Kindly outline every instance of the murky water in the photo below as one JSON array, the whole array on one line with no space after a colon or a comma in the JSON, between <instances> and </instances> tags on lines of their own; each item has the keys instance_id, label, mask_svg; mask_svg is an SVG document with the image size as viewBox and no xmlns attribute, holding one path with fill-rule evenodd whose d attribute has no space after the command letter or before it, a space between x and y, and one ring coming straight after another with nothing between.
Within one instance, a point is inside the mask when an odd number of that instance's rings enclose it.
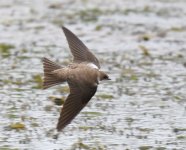
<instances>
[{"instance_id":1,"label":"murky water","mask_svg":"<svg viewBox=\"0 0 186 150\"><path fill-rule=\"evenodd\" d=\"M161 150L168 149L186 149L186 34L186 0L156 0L152 1L138 0L121 0L115 1L111 0L105 1L97 0L93 1L87 0L70 1L66 0L62 1L58 0L53 1L45 0L22 1L20 0L1 0L0 5L0 65L0 108L1 112L0 119L0 149L31 149L35 150L48 149L86 149L115 150L129 149L133 150L138 149L142 150L153 149ZM108 72L113 81L101 83L96 94L87 106L76 118L60 135L58 140L53 140L54 130L59 116L60 106L55 105L51 98L66 97L68 93L67 85L57 86L45 91L41 89L42 64L41 60L44 56L63 64L67 64L71 58L66 40L60 28L63 24L79 36L84 42L98 57L102 65L102 69Z\"/></svg>"}]
</instances>

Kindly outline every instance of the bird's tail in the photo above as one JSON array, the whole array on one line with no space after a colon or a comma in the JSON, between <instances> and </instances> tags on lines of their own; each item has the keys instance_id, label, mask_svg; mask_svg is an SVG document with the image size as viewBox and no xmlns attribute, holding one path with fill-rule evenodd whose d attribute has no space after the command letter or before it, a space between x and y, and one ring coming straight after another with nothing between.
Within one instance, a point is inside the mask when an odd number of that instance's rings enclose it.
<instances>
[{"instance_id":1,"label":"bird's tail","mask_svg":"<svg viewBox=\"0 0 186 150\"><path fill-rule=\"evenodd\" d=\"M43 84L43 89L47 89L48 88L59 84L63 82L62 81L55 77L52 73L52 71L63 68L59 65L55 63L44 57L43 60L44 77Z\"/></svg>"}]
</instances>

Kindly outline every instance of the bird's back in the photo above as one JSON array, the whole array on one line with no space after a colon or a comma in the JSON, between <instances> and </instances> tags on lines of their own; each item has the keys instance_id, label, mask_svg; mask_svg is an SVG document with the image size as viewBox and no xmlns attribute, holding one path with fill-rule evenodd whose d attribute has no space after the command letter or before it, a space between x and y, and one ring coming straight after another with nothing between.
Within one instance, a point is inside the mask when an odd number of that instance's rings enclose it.
<instances>
[{"instance_id":1,"label":"bird's back","mask_svg":"<svg viewBox=\"0 0 186 150\"><path fill-rule=\"evenodd\" d=\"M77 65L75 66L77 67L73 67L69 68L68 78L67 82L69 80L73 82L78 84L79 85L85 85L94 86L96 85L97 87L98 81L98 74L99 70L91 67L89 65L85 64L79 64Z\"/></svg>"}]
</instances>

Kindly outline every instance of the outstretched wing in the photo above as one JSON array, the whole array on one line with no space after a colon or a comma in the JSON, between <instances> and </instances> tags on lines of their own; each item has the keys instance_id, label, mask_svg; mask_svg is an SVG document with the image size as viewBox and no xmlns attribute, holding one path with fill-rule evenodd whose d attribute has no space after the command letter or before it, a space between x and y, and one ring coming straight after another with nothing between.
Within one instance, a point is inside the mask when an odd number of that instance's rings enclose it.
<instances>
[{"instance_id":1,"label":"outstretched wing","mask_svg":"<svg viewBox=\"0 0 186 150\"><path fill-rule=\"evenodd\" d=\"M65 27L62 27L64 33L68 42L69 46L69 47L74 58L74 62L78 63L85 62L90 62L94 64L99 68L100 68L100 65L98 60L92 52L90 52L90 51L83 43L78 37Z\"/></svg>"},{"instance_id":2,"label":"outstretched wing","mask_svg":"<svg viewBox=\"0 0 186 150\"><path fill-rule=\"evenodd\" d=\"M97 89L97 86L93 87L84 87L83 90L80 88L79 88L71 83L69 83L70 89L70 93L67 98L65 102L61 111L57 126L57 130L60 131L73 120L84 107L89 101L95 93Z\"/></svg>"}]
</instances>

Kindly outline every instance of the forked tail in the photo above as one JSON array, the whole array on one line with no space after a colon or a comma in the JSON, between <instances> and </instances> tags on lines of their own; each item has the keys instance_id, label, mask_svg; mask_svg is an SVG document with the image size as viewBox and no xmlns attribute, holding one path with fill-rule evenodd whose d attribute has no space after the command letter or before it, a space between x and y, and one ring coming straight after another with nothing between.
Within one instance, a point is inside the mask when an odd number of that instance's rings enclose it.
<instances>
[{"instance_id":1,"label":"forked tail","mask_svg":"<svg viewBox=\"0 0 186 150\"><path fill-rule=\"evenodd\" d=\"M44 77L43 84L43 89L47 89L48 88L59 84L63 82L64 81L62 81L55 77L52 73L52 71L63 68L59 65L55 63L44 57L43 60Z\"/></svg>"}]
</instances>

